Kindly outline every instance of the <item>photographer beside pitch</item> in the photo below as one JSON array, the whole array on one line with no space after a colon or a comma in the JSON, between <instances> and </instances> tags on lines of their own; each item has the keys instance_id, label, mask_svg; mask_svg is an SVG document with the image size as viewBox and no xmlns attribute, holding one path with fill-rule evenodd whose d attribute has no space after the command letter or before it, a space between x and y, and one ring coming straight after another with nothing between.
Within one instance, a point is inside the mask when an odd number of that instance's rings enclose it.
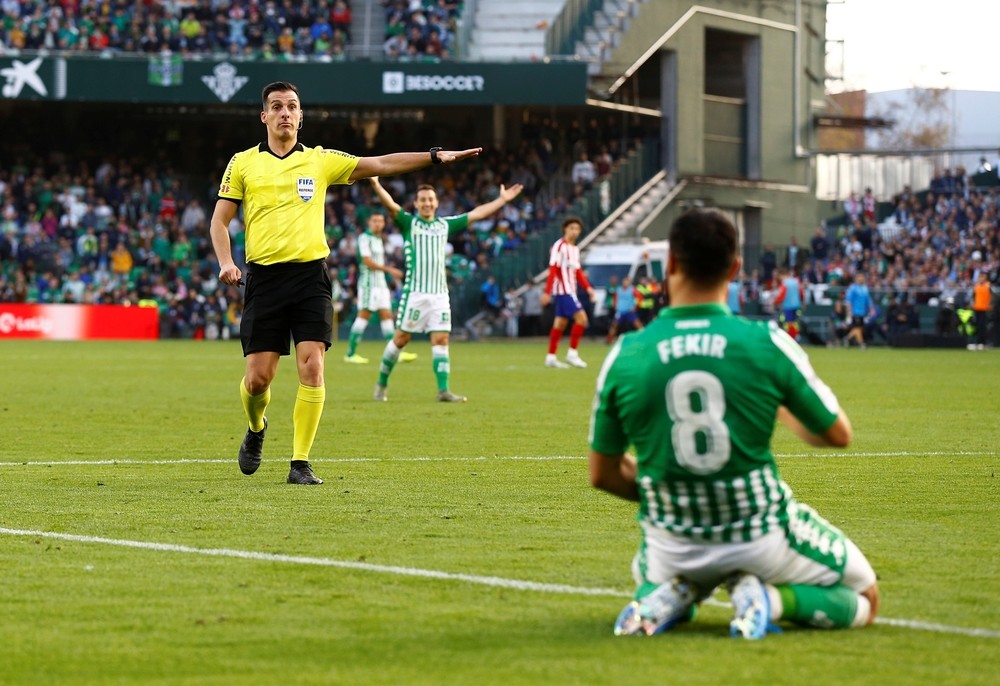
<instances>
[{"instance_id":1,"label":"photographer beside pitch","mask_svg":"<svg viewBox=\"0 0 1000 686\"><path fill-rule=\"evenodd\" d=\"M856 545L809 507L796 501L779 474L769 447L777 418L811 446L847 447L852 437L852 426L831 390L816 376L804 351L774 322L753 322L733 315L726 305L727 284L740 269L737 232L721 212L697 209L680 216L671 227L666 286L670 304L645 330L622 336L607 356L599 375L590 432L590 478L593 486L638 503L643 542L631 565L637 585L635 599L622 610L615 624L616 635L653 635L691 618L695 606L722 583L728 588L734 609L730 635L760 640L780 619L827 629L870 625L878 612L879 596L874 570ZM638 459L623 454L633 445Z\"/></svg>"},{"instance_id":2,"label":"photographer beside pitch","mask_svg":"<svg viewBox=\"0 0 1000 686\"><path fill-rule=\"evenodd\" d=\"M220 267L219 280L226 285L242 284L243 274L233 261L228 228L242 202L246 227L246 293L240 336L247 367L239 389L249 426L239 450L238 461L242 473L252 475L260 465L267 422L265 415L280 357L290 355L290 339L294 339L299 385L293 411L293 449L287 483L306 485L322 484L322 480L314 475L308 460L325 404L324 357L332 342L333 324L332 284L325 262L330 253L325 234L324 217L326 187L384 174L398 174L417 170L435 163L450 163L478 155L481 149L395 153L374 157L359 157L319 146L310 149L297 140L304 117L297 87L287 82L275 82L263 87L261 121L266 127L267 141L234 155L225 169L209 231Z\"/></svg>"}]
</instances>

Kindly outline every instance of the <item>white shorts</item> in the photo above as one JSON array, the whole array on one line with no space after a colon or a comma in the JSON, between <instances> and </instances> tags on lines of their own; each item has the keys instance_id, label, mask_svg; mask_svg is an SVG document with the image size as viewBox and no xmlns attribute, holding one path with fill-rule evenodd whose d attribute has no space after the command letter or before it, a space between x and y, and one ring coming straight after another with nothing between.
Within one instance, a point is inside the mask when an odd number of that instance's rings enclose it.
<instances>
[{"instance_id":1,"label":"white shorts","mask_svg":"<svg viewBox=\"0 0 1000 686\"><path fill-rule=\"evenodd\" d=\"M358 288L357 307L359 311L365 310L370 311L391 310L391 295L388 288L367 288L362 286Z\"/></svg>"},{"instance_id":2,"label":"white shorts","mask_svg":"<svg viewBox=\"0 0 1000 686\"><path fill-rule=\"evenodd\" d=\"M804 552L800 543L797 547L783 531L773 531L751 542L729 543L704 543L672 534L643 522L644 542L633 561L632 571L637 585L648 583L660 584L679 575L697 586L702 595L708 595L721 583L735 572L753 573L769 584L802 584L819 586L844 585L859 593L871 587L876 581L876 575L869 562L853 542L833 527L839 535L846 558L841 569L837 569ZM810 510L814 517L825 522Z\"/></svg>"},{"instance_id":3,"label":"white shorts","mask_svg":"<svg viewBox=\"0 0 1000 686\"><path fill-rule=\"evenodd\" d=\"M451 332L451 318L450 299L448 293L437 294L409 293L403 297L397 317L396 327L405 332L410 333Z\"/></svg>"}]
</instances>

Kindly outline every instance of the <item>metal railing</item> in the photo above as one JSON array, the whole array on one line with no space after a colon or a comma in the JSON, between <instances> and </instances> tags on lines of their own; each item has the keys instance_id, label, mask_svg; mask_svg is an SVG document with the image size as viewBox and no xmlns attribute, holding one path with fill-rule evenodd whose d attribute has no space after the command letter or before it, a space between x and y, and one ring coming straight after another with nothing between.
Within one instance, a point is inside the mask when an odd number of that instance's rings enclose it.
<instances>
[{"instance_id":1,"label":"metal railing","mask_svg":"<svg viewBox=\"0 0 1000 686\"><path fill-rule=\"evenodd\" d=\"M469 48L471 41L472 31L474 27L477 10L477 0L465 0L462 8L462 12L459 17L455 40L454 58L458 60L469 60Z\"/></svg>"},{"instance_id":2,"label":"metal railing","mask_svg":"<svg viewBox=\"0 0 1000 686\"><path fill-rule=\"evenodd\" d=\"M567 0L563 8L550 27L546 32L545 46L547 55L571 55L575 53L575 46L578 41L582 40L586 29L594 23L594 15L604 4L604 0Z\"/></svg>"}]
</instances>

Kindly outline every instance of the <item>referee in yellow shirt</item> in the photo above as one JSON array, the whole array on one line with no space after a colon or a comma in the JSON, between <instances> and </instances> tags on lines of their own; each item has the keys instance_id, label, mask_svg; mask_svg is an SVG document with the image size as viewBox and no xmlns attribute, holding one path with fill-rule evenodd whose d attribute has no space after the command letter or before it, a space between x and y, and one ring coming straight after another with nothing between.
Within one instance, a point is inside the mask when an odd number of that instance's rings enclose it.
<instances>
[{"instance_id":1,"label":"referee in yellow shirt","mask_svg":"<svg viewBox=\"0 0 1000 686\"><path fill-rule=\"evenodd\" d=\"M350 184L360 179L415 171L433 164L454 162L479 155L481 149L395 153L373 157L358 157L332 149L306 147L297 140L304 116L298 89L289 82L273 82L263 88L261 120L267 132L266 141L232 156L221 182L210 230L215 252L220 265L219 280L226 285L240 284L245 277L233 261L228 228L242 202L245 224L247 272L241 339L247 367L239 390L249 426L238 453L239 467L244 474L253 474L260 465L267 422L265 414L280 356L290 354L290 339L294 340L299 384L293 411L293 450L287 483L307 485L322 484L307 462L325 404L324 357L332 342L333 324L332 284L325 261L330 252L325 235L325 198L328 185Z\"/></svg>"}]
</instances>

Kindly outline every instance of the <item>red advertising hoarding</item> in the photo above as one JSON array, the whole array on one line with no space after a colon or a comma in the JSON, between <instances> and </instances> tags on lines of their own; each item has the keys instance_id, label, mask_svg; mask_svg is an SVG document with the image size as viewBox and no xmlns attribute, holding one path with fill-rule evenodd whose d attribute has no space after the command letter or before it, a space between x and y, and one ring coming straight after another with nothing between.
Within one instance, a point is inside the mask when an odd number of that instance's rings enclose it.
<instances>
[{"instance_id":1,"label":"red advertising hoarding","mask_svg":"<svg viewBox=\"0 0 1000 686\"><path fill-rule=\"evenodd\" d=\"M0 303L0 340L15 339L60 340L118 340L157 339L159 330L158 309L154 307L111 305L48 304L43 305Z\"/></svg>"}]
</instances>

